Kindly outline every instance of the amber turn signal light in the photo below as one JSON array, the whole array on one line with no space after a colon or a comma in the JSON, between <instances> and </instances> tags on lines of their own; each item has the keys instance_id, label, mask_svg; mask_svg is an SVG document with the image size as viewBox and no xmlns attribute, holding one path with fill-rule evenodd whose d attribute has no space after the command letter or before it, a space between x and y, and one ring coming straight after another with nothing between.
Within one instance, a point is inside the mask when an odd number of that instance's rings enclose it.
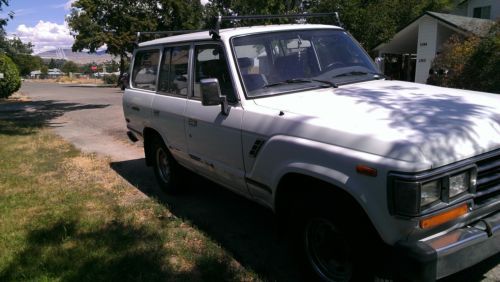
<instances>
[{"instance_id":1,"label":"amber turn signal light","mask_svg":"<svg viewBox=\"0 0 500 282\"><path fill-rule=\"evenodd\" d=\"M377 175L377 170L368 166L364 165L357 165L356 167L356 171L361 174L369 176L376 177Z\"/></svg>"},{"instance_id":2,"label":"amber turn signal light","mask_svg":"<svg viewBox=\"0 0 500 282\"><path fill-rule=\"evenodd\" d=\"M466 204L462 204L462 205L437 215L426 218L420 221L420 227L424 229L426 229L434 227L457 218L467 213L468 211L468 205Z\"/></svg>"}]
</instances>

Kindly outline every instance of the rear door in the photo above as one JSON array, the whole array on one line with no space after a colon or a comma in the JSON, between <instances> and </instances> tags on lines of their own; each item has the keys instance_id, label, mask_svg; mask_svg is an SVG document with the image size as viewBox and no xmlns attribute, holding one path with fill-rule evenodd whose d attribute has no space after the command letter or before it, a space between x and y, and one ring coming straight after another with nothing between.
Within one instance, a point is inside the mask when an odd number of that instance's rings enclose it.
<instances>
[{"instance_id":1,"label":"rear door","mask_svg":"<svg viewBox=\"0 0 500 282\"><path fill-rule=\"evenodd\" d=\"M123 107L125 116L127 123L127 127L131 130L142 135L144 127L150 126L151 116L151 107L153 99L155 95L158 70L160 61L160 49L156 48L153 49L139 50L135 52L131 77L131 87L126 89L123 99Z\"/></svg>"},{"instance_id":2,"label":"rear door","mask_svg":"<svg viewBox=\"0 0 500 282\"><path fill-rule=\"evenodd\" d=\"M201 44L194 45L193 60L193 89L190 98L187 103L186 116L186 127L189 155L194 161L199 172L241 194L247 194L244 178L244 167L242 155L241 128L242 123L243 109L239 103L234 88L233 80L231 78L224 49L220 44L211 43ZM200 80L206 78L218 78L222 94L227 96L231 107L228 115L221 114L221 106L202 106L201 101Z\"/></svg>"},{"instance_id":3,"label":"rear door","mask_svg":"<svg viewBox=\"0 0 500 282\"><path fill-rule=\"evenodd\" d=\"M152 105L153 115L153 127L160 132L171 152L180 162L184 163L188 160L186 135L185 128L185 113L187 101L188 87L188 72L190 45L181 45L177 46L164 47L158 84L158 93L154 98Z\"/></svg>"}]
</instances>

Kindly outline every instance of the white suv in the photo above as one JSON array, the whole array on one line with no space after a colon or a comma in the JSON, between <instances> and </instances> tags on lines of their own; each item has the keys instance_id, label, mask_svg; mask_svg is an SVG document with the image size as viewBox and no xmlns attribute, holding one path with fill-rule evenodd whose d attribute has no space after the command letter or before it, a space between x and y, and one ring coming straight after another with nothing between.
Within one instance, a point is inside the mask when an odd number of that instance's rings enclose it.
<instances>
[{"instance_id":1,"label":"white suv","mask_svg":"<svg viewBox=\"0 0 500 282\"><path fill-rule=\"evenodd\" d=\"M123 107L131 139L143 138L147 165L153 166L159 183L167 193L183 189L178 174L180 167L184 167L272 210L297 242L298 251L314 276L325 281L366 279L373 273L389 267L394 276L414 280L433 280L450 275L498 253L500 249L500 100L498 95L386 80L360 45L343 29L335 26L302 24L245 27L219 30L213 37L206 31L162 38L139 44L135 51L130 73L130 86L123 96Z\"/></svg>"}]
</instances>

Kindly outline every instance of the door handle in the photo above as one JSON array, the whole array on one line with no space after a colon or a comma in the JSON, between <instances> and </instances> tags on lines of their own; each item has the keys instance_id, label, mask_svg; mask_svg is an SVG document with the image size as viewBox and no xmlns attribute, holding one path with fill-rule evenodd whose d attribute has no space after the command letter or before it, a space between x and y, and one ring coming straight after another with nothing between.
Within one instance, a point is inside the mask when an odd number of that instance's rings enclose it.
<instances>
[{"instance_id":1,"label":"door handle","mask_svg":"<svg viewBox=\"0 0 500 282\"><path fill-rule=\"evenodd\" d=\"M140 111L140 108L136 106L132 106L131 109L135 111Z\"/></svg>"},{"instance_id":2,"label":"door handle","mask_svg":"<svg viewBox=\"0 0 500 282\"><path fill-rule=\"evenodd\" d=\"M189 126L194 127L198 126L197 125L197 120L190 118L189 117L188 122Z\"/></svg>"}]
</instances>

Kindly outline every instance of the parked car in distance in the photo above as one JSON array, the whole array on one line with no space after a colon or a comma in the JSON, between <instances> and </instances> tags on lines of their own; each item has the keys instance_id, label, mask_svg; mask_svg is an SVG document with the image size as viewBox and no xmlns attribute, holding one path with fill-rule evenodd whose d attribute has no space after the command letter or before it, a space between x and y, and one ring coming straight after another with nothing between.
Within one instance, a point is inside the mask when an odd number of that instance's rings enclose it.
<instances>
[{"instance_id":1,"label":"parked car in distance","mask_svg":"<svg viewBox=\"0 0 500 282\"><path fill-rule=\"evenodd\" d=\"M295 243L298 253L314 278L323 281L367 280L382 275L414 281L430 281L451 275L498 253L500 247L500 96L491 94L396 81L386 80L363 49L344 29L337 26L310 24L292 24L232 28L172 36L141 43L136 48L130 71L130 86L124 92L123 107L131 140L143 138L146 163L153 167L158 182L166 193L175 193L182 189L181 168L186 168L270 209Z\"/></svg>"}]
</instances>

